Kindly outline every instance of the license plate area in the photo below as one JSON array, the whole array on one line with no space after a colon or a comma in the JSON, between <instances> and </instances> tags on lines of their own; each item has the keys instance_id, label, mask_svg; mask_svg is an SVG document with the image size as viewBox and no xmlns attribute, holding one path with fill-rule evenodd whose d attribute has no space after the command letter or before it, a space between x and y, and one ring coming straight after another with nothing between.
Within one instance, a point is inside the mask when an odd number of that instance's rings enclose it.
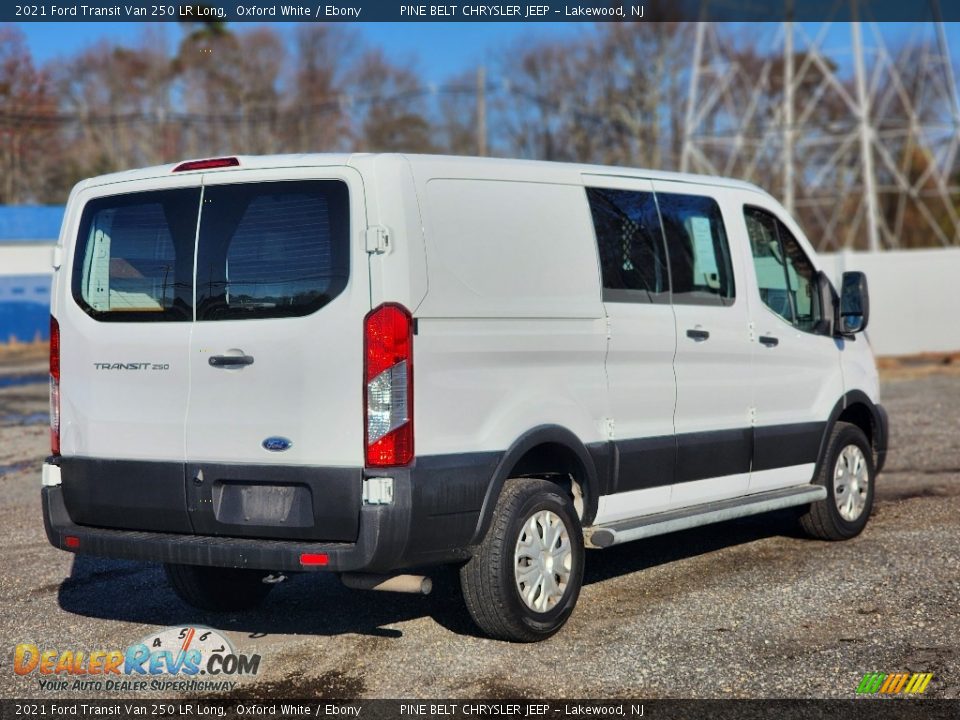
<instances>
[{"instance_id":1,"label":"license plate area","mask_svg":"<svg viewBox=\"0 0 960 720\"><path fill-rule=\"evenodd\" d=\"M212 487L213 511L217 521L225 524L301 528L314 526L312 495L308 486L301 485L261 484L248 482L218 481Z\"/></svg>"},{"instance_id":2,"label":"license plate area","mask_svg":"<svg viewBox=\"0 0 960 720\"><path fill-rule=\"evenodd\" d=\"M186 490L189 516L195 533L222 536L320 541L353 542L357 539L362 498L362 469L301 466L285 466L201 463L187 465Z\"/></svg>"}]
</instances>

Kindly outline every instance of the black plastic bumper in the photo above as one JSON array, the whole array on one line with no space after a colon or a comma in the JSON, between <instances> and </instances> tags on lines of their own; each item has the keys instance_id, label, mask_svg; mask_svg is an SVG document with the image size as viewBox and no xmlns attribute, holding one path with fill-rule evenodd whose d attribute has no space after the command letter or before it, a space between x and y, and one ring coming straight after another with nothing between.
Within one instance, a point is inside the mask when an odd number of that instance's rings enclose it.
<instances>
[{"instance_id":1,"label":"black plastic bumper","mask_svg":"<svg viewBox=\"0 0 960 720\"><path fill-rule=\"evenodd\" d=\"M355 543L320 543L296 541L210 536L101 528L77 525L71 520L66 508L61 486L42 488L44 523L48 539L53 546L70 552L141 561L284 571L359 571L385 572L398 568L409 533L409 505L365 506L362 510L359 536ZM300 561L303 554L327 556L327 564L305 564Z\"/></svg>"},{"instance_id":2,"label":"black plastic bumper","mask_svg":"<svg viewBox=\"0 0 960 720\"><path fill-rule=\"evenodd\" d=\"M876 466L876 473L881 472L885 464L888 449L889 435L889 424L888 413L882 405L875 405L877 413L878 424L875 448L877 457Z\"/></svg>"},{"instance_id":3,"label":"black plastic bumper","mask_svg":"<svg viewBox=\"0 0 960 720\"><path fill-rule=\"evenodd\" d=\"M477 536L482 505L501 453L472 454L420 457L411 467L387 469L379 473L357 470L354 479L357 504L335 499L326 485L323 504L312 515L325 521L306 528L328 533L322 540L282 535L271 537L263 535L278 532L276 524L267 528L211 522L211 512L198 512L189 504L187 521L178 518L183 513L182 500L176 500L177 468L171 473L173 490L164 495L153 489L138 498L149 463L121 467L119 475L107 464L92 464L93 472L78 473L69 458L48 458L48 463L61 466L62 484L42 488L44 523L50 544L70 552L141 561L286 571L383 572L466 559ZM393 477L393 499L389 505L360 504L360 491L364 475ZM347 542L329 534L329 528L355 527ZM327 556L326 564L302 564L302 554ZM342 477L328 468L314 469L325 481ZM195 505L202 510L210 504L202 494ZM228 475L246 472L250 468L239 466ZM123 477L132 478L125 486ZM181 481L179 497L184 493Z\"/></svg>"}]
</instances>

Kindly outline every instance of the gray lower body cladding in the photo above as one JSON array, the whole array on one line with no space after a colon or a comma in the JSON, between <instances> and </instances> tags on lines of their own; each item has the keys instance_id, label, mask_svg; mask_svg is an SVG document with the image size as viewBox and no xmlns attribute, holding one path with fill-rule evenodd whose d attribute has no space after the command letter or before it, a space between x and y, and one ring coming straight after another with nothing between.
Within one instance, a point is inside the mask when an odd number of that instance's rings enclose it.
<instances>
[{"instance_id":1,"label":"gray lower body cladding","mask_svg":"<svg viewBox=\"0 0 960 720\"><path fill-rule=\"evenodd\" d=\"M48 460L60 464L62 485L43 488L44 518L50 543L62 549L105 556L176 563L283 570L314 570L383 572L468 558L469 549L480 541L495 504L498 489L513 470L513 450L418 457L410 467L381 469L174 463L63 458ZM728 474L817 462L819 440L833 423L829 422L683 435L651 441L616 441L589 446L596 493L607 494ZM393 477L394 500L388 505L365 505L362 500L363 480L369 477ZM881 465L886 448L886 414L876 405L878 458ZM325 566L302 567L301 553L324 553L330 560Z\"/></svg>"},{"instance_id":2,"label":"gray lower body cladding","mask_svg":"<svg viewBox=\"0 0 960 720\"><path fill-rule=\"evenodd\" d=\"M50 459L60 465L62 485L43 488L44 520L50 542L61 549L103 556L164 562L295 571L308 569L342 571L364 570L378 572L465 558L476 531L484 498L502 453L481 453L419 458L413 466L376 472L347 468L172 463L71 458ZM393 477L394 502L384 505L363 505L362 495L364 477ZM329 555L327 565L303 567L299 559L302 553Z\"/></svg>"}]
</instances>

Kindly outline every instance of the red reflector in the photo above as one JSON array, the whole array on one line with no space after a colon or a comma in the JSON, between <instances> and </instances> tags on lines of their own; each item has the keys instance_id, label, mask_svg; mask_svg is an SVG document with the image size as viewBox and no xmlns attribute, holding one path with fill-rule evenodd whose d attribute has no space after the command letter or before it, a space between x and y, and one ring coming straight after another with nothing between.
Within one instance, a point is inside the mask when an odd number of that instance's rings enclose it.
<instances>
[{"instance_id":1,"label":"red reflector","mask_svg":"<svg viewBox=\"0 0 960 720\"><path fill-rule=\"evenodd\" d=\"M75 536L66 536L64 539L64 543L67 548L75 549L80 547L80 539Z\"/></svg>"},{"instance_id":2,"label":"red reflector","mask_svg":"<svg viewBox=\"0 0 960 720\"><path fill-rule=\"evenodd\" d=\"M330 560L326 553L302 553L300 557L300 564L306 566L326 566Z\"/></svg>"},{"instance_id":3,"label":"red reflector","mask_svg":"<svg viewBox=\"0 0 960 720\"><path fill-rule=\"evenodd\" d=\"M235 167L240 165L238 158L234 157L225 157L223 158L215 158L200 160L189 161L182 163L174 168L173 172L200 170L228 167Z\"/></svg>"}]
</instances>

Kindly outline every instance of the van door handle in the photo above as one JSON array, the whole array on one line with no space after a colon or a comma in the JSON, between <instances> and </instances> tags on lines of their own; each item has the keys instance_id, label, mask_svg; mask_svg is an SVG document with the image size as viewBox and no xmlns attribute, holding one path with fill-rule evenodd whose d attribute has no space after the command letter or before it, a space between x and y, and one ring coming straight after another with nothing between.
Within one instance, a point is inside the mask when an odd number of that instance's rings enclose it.
<instances>
[{"instance_id":1,"label":"van door handle","mask_svg":"<svg viewBox=\"0 0 960 720\"><path fill-rule=\"evenodd\" d=\"M767 347L773 347L777 346L779 342L778 338L771 336L765 336L761 335L758 339L761 344Z\"/></svg>"},{"instance_id":2,"label":"van door handle","mask_svg":"<svg viewBox=\"0 0 960 720\"><path fill-rule=\"evenodd\" d=\"M686 332L686 336L698 342L704 341L709 338L709 331L698 329L688 329Z\"/></svg>"},{"instance_id":3,"label":"van door handle","mask_svg":"<svg viewBox=\"0 0 960 720\"><path fill-rule=\"evenodd\" d=\"M234 356L222 355L216 355L209 358L209 365L213 367L240 367L254 364L254 357L247 355Z\"/></svg>"}]
</instances>

